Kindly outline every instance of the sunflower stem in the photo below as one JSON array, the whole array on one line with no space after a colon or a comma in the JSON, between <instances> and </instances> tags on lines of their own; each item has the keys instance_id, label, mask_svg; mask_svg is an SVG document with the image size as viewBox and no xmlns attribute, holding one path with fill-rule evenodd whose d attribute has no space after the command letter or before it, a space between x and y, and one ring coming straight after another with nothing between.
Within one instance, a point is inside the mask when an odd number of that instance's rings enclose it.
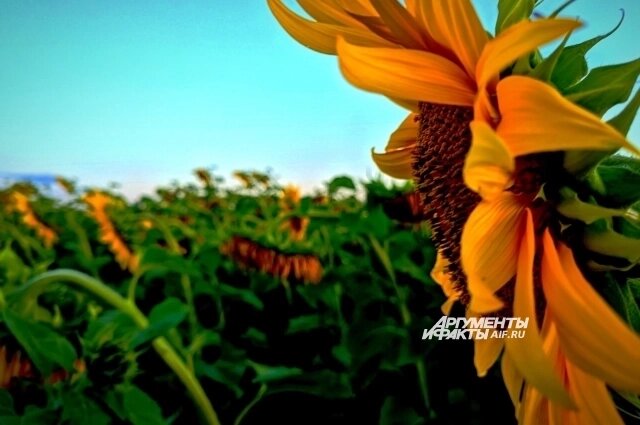
<instances>
[{"instance_id":1,"label":"sunflower stem","mask_svg":"<svg viewBox=\"0 0 640 425\"><path fill-rule=\"evenodd\" d=\"M147 318L138 308L132 300L125 298L98 280L78 271L66 269L59 269L40 274L26 284L8 294L8 297L19 297L41 289L52 283L61 282L75 285L90 292L123 313L130 317L141 330L150 326ZM180 356L164 337L157 337L152 342L154 349L184 384L200 409L208 425L220 425L217 415L207 396L193 372L189 370Z\"/></svg>"}]
</instances>

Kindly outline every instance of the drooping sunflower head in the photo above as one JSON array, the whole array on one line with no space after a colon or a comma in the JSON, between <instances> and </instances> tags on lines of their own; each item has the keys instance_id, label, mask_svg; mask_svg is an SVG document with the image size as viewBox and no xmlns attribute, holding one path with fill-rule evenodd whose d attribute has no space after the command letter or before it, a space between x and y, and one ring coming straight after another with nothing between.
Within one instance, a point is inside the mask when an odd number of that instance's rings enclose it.
<instances>
[{"instance_id":1,"label":"drooping sunflower head","mask_svg":"<svg viewBox=\"0 0 640 425\"><path fill-rule=\"evenodd\" d=\"M640 70L640 60L589 70L583 54L609 34L567 47L570 33L581 25L575 20L557 18L558 10L545 17L533 14L534 2L523 2L516 9L511 2L500 2L495 36L484 30L469 0L407 0L406 2L375 0L313 2L298 0L311 19L294 14L278 0L269 0L269 5L282 26L301 43L320 52L337 55L342 75L356 87L384 95L411 112L391 136L384 152L372 154L379 169L393 177L415 180L440 258L433 275L448 296L447 310L453 302L463 302L469 315L508 314L530 318L533 324L523 341L476 340L475 364L481 376L502 354L504 378L522 423L622 423L604 385L640 393L640 339L619 316L630 317L621 306L616 314L600 296L611 280L624 287L640 264L640 224L637 220L640 197L612 188L614 182L639 185L640 162L614 166L608 157L620 148L639 154L625 136L640 105L640 94L636 94L617 116L605 123L601 116L613 106L628 100ZM564 36L559 45L545 57L538 48ZM599 329L596 335L613 334L624 337L594 337L590 329ZM610 202L621 191L625 202ZM624 300L637 306L633 296Z\"/></svg>"}]
</instances>

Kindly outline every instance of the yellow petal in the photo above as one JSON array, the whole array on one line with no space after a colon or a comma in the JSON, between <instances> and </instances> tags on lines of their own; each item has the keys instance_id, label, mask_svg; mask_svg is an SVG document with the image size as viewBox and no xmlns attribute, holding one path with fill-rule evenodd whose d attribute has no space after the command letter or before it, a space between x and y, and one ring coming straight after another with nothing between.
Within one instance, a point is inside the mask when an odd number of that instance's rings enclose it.
<instances>
[{"instance_id":1,"label":"yellow petal","mask_svg":"<svg viewBox=\"0 0 640 425\"><path fill-rule=\"evenodd\" d=\"M567 422L575 423L577 425L598 425L602 424L613 425L624 425L624 424L618 413L604 382L594 377L575 366L571 362L567 362L566 369L572 392L578 406L578 410L567 412Z\"/></svg>"},{"instance_id":2,"label":"yellow petal","mask_svg":"<svg viewBox=\"0 0 640 425\"><path fill-rule=\"evenodd\" d=\"M319 22L353 27L357 28L362 26L360 22L352 16L337 3L333 0L325 0L321 2L314 0L297 0L301 7L312 17Z\"/></svg>"},{"instance_id":3,"label":"yellow petal","mask_svg":"<svg viewBox=\"0 0 640 425\"><path fill-rule=\"evenodd\" d=\"M624 147L637 153L639 152L616 130L588 111L570 102L551 86L538 80L521 76L506 77L499 83L497 89L499 106L502 118L497 130L498 135L504 140L512 154L516 156L539 152L583 149L600 150L609 150Z\"/></svg>"},{"instance_id":4,"label":"yellow petal","mask_svg":"<svg viewBox=\"0 0 640 425\"><path fill-rule=\"evenodd\" d=\"M493 364L496 362L504 346L504 340L500 338L490 338L486 339L474 339L474 364L479 377L484 377Z\"/></svg>"},{"instance_id":5,"label":"yellow petal","mask_svg":"<svg viewBox=\"0 0 640 425\"><path fill-rule=\"evenodd\" d=\"M501 373L508 393L514 406L516 413L520 408L520 395L524 384L524 380L521 374L516 367L508 352L505 352L502 357L501 362Z\"/></svg>"},{"instance_id":6,"label":"yellow petal","mask_svg":"<svg viewBox=\"0 0 640 425\"><path fill-rule=\"evenodd\" d=\"M576 404L577 408L569 410L553 402L548 403L549 423L553 425L597 425L601 424L622 425L622 421L617 413L616 408L606 387L605 383L578 368L569 360L561 349L561 344L556 325L552 314L548 314L550 321L545 320L545 327L543 331L545 342L545 347L548 355L556 360L556 370L558 374L564 377L565 384Z\"/></svg>"},{"instance_id":7,"label":"yellow petal","mask_svg":"<svg viewBox=\"0 0 640 425\"><path fill-rule=\"evenodd\" d=\"M486 200L496 199L512 182L512 174L515 168L515 163L505 144L489 125L481 121L474 121L470 125L473 136L471 146L464 163L463 176L466 185L476 192Z\"/></svg>"},{"instance_id":8,"label":"yellow petal","mask_svg":"<svg viewBox=\"0 0 640 425\"><path fill-rule=\"evenodd\" d=\"M403 47L415 49L423 49L428 50L428 44L425 39L425 37L421 32L419 26L410 13L396 0L371 0L371 3L386 26L397 39Z\"/></svg>"},{"instance_id":9,"label":"yellow petal","mask_svg":"<svg viewBox=\"0 0 640 425\"><path fill-rule=\"evenodd\" d=\"M539 47L567 33L580 26L579 21L563 19L545 19L536 21L522 21L510 27L501 33L494 39L487 43L478 60L475 73L479 89L484 87L498 76L500 72L520 57L533 51Z\"/></svg>"},{"instance_id":10,"label":"yellow petal","mask_svg":"<svg viewBox=\"0 0 640 425\"><path fill-rule=\"evenodd\" d=\"M536 302L534 294L534 277L535 239L534 226L531 211L526 209L526 230L520 248L514 298L513 316L523 318L529 318L529 324L522 339L512 338L506 340L506 350L520 372L524 377L528 384L534 386L551 400L565 406L573 406L573 402L565 390L562 382L555 372L553 364L544 352L542 339L536 317Z\"/></svg>"},{"instance_id":11,"label":"yellow petal","mask_svg":"<svg viewBox=\"0 0 640 425\"><path fill-rule=\"evenodd\" d=\"M360 45L371 46L387 46L392 44L367 30L332 24L311 21L303 18L294 13L284 6L280 0L268 0L268 4L273 14L281 25L289 35L302 44L309 48L322 53L331 54L336 54L336 40L338 36L343 36L347 38L351 41Z\"/></svg>"},{"instance_id":12,"label":"yellow petal","mask_svg":"<svg viewBox=\"0 0 640 425\"><path fill-rule=\"evenodd\" d=\"M617 389L636 393L640 392L640 337L629 328L598 294L585 279L576 264L570 249L561 245L558 251L550 234L547 230L544 235L544 253L542 263L542 274L543 288L548 307L553 315L559 336L561 348L571 362Z\"/></svg>"},{"instance_id":13,"label":"yellow petal","mask_svg":"<svg viewBox=\"0 0 640 425\"><path fill-rule=\"evenodd\" d=\"M439 285L440 285L447 299L440 308L444 315L449 315L452 307L459 297L459 293L455 291L453 284L447 271L447 268L449 263L443 255L438 251L436 258L436 262L430 274L431 278Z\"/></svg>"},{"instance_id":14,"label":"yellow petal","mask_svg":"<svg viewBox=\"0 0 640 425\"><path fill-rule=\"evenodd\" d=\"M362 89L383 94L387 96L411 100L422 101L451 105L472 106L474 97L473 84L461 69L451 62L435 54L415 50L395 48L369 48L352 45L339 37L337 45L340 67L343 74L350 83Z\"/></svg>"},{"instance_id":15,"label":"yellow petal","mask_svg":"<svg viewBox=\"0 0 640 425\"><path fill-rule=\"evenodd\" d=\"M432 0L430 1L420 1L419 6L421 10L419 14L425 21L424 23L431 36L436 42L452 51L463 66L469 76L475 76L476 65L484 48L488 41L488 37L470 1L466 0Z\"/></svg>"},{"instance_id":16,"label":"yellow petal","mask_svg":"<svg viewBox=\"0 0 640 425\"><path fill-rule=\"evenodd\" d=\"M544 425L551 424L548 413L549 402L535 387L526 385L523 394L521 406L518 415L518 425Z\"/></svg>"},{"instance_id":17,"label":"yellow petal","mask_svg":"<svg viewBox=\"0 0 640 425\"><path fill-rule=\"evenodd\" d=\"M412 153L414 145L403 148L400 148L388 151L384 153L377 153L372 150L372 158L380 170L384 173L394 178L412 180Z\"/></svg>"},{"instance_id":18,"label":"yellow petal","mask_svg":"<svg viewBox=\"0 0 640 425\"><path fill-rule=\"evenodd\" d=\"M385 149L390 150L407 147L407 146L415 144L417 140L419 124L416 119L417 115L415 113L411 113L405 118L397 129L392 133Z\"/></svg>"},{"instance_id":19,"label":"yellow petal","mask_svg":"<svg viewBox=\"0 0 640 425\"><path fill-rule=\"evenodd\" d=\"M370 0L335 0L343 8L351 13L360 15L364 15L375 16L377 13L375 9L371 4Z\"/></svg>"},{"instance_id":20,"label":"yellow petal","mask_svg":"<svg viewBox=\"0 0 640 425\"><path fill-rule=\"evenodd\" d=\"M518 247L524 230L524 206L519 203L514 196L506 192L491 202L482 201L470 215L464 227L461 242L461 258L464 272L467 276L468 286L471 296L471 303L469 308L480 313L484 313L497 310L502 307L502 302L498 299L493 294L513 277L516 271Z\"/></svg>"},{"instance_id":21,"label":"yellow petal","mask_svg":"<svg viewBox=\"0 0 640 425\"><path fill-rule=\"evenodd\" d=\"M405 109L415 113L419 112L419 102L414 100L410 100L390 97L388 97L392 102L400 106Z\"/></svg>"}]
</instances>

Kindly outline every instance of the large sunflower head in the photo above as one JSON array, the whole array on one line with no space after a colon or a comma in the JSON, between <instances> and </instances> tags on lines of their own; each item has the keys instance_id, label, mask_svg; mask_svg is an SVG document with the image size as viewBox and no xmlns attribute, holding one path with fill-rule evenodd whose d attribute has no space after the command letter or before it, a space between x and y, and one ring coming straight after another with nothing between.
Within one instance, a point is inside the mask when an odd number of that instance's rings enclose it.
<instances>
[{"instance_id":1,"label":"large sunflower head","mask_svg":"<svg viewBox=\"0 0 640 425\"><path fill-rule=\"evenodd\" d=\"M600 295L610 278L622 286L637 271L640 258L639 194L613 206L607 184L624 175L622 169L640 170L639 162L608 168L600 162L622 147L636 155L638 151L625 136L640 104L638 93L618 115L606 123L600 118L609 108L628 99L640 70L640 61L588 70L583 54L609 34L567 47L570 33L581 25L577 20L557 18L558 11L533 19L533 2L523 2L519 8L510 7L511 2L500 2L495 36L484 30L469 0L408 0L403 4L395 0L321 1L297 1L312 19L295 14L278 0L268 0L272 11L285 30L303 44L320 52L337 55L342 75L357 88L382 94L411 111L392 135L383 153L373 153L373 159L382 171L394 177L415 180L440 258L432 276L442 285L448 298L447 312L453 302L465 304L468 315L513 315L530 318L533 325L522 340L476 340L475 364L481 376L502 355L504 377L522 423L621 423L605 385L623 391L640 393L640 339L619 315ZM546 57L538 50L542 45L565 36L558 46ZM616 275L594 273L615 270Z\"/></svg>"}]
</instances>

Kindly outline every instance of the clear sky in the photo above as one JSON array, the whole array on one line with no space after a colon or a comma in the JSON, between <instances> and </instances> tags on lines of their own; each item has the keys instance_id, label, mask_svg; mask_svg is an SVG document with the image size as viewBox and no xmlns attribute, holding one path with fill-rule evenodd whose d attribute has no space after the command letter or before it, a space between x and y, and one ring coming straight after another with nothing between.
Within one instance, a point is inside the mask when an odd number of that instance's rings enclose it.
<instances>
[{"instance_id":1,"label":"clear sky","mask_svg":"<svg viewBox=\"0 0 640 425\"><path fill-rule=\"evenodd\" d=\"M341 78L335 57L312 52L289 38L272 17L264 0L199 0L3 0L0 11L0 172L10 173L59 174L78 179L82 185L102 185L115 181L121 183L123 191L130 195L151 191L156 184L190 180L193 168L215 166L218 173L227 177L235 169L272 169L283 183L294 182L307 188L317 186L337 174L349 174L361 178L377 174L369 153L371 147L384 148L387 137L406 113L380 96L358 91ZM589 59L592 66L631 60L640 55L640 0L578 0L564 14L587 19L588 26L575 35L574 42L605 32L616 24L622 7L627 13L622 29L594 49ZM475 0L483 20L493 29L496 13L495 0ZM637 143L640 139L638 122L629 137ZM563 2L556 0L544 0L548 11Z\"/></svg>"}]
</instances>

